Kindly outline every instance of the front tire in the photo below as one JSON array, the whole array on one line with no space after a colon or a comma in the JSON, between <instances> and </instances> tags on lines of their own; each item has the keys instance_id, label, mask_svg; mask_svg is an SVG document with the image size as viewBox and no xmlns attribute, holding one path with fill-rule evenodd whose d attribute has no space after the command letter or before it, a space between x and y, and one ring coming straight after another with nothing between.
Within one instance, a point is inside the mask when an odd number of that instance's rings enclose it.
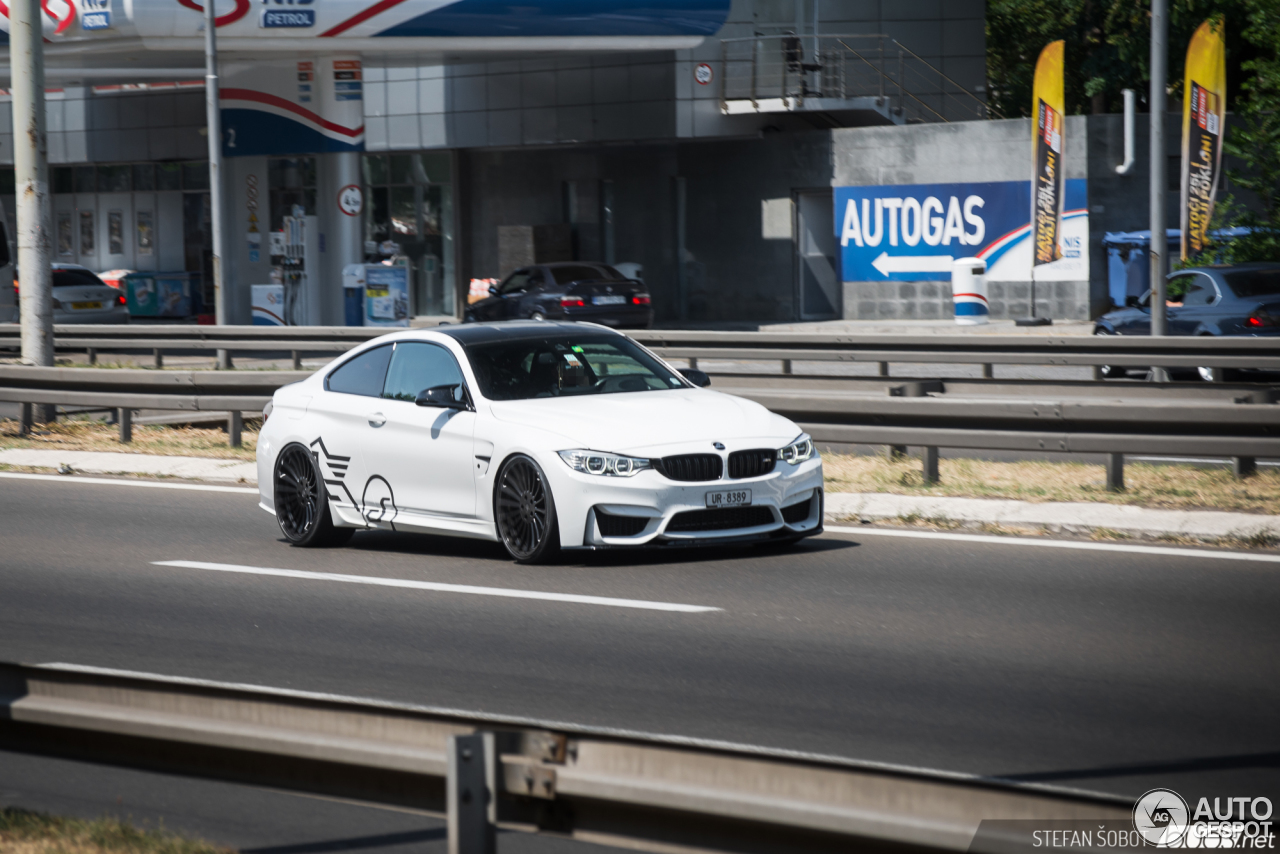
<instances>
[{"instance_id":1,"label":"front tire","mask_svg":"<svg viewBox=\"0 0 1280 854\"><path fill-rule=\"evenodd\" d=\"M545 474L533 459L525 455L515 455L504 463L495 480L494 508L496 529L501 541L512 558L519 563L530 564L545 562L559 550L558 520L553 498Z\"/></svg>"},{"instance_id":2,"label":"front tire","mask_svg":"<svg viewBox=\"0 0 1280 854\"><path fill-rule=\"evenodd\" d=\"M334 527L332 520L327 489L313 455L302 444L292 443L282 449L276 460L273 475L275 509L279 526L286 539L293 545L303 547L320 547L340 545L350 539L355 529Z\"/></svg>"}]
</instances>

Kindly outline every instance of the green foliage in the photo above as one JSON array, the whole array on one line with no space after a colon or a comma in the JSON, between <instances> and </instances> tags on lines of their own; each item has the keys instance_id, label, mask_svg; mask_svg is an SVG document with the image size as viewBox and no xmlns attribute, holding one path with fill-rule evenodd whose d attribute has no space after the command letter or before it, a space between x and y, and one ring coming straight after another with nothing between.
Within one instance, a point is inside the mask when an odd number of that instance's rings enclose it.
<instances>
[{"instance_id":1,"label":"green foliage","mask_svg":"<svg viewBox=\"0 0 1280 854\"><path fill-rule=\"evenodd\" d=\"M1224 152L1246 164L1246 169L1228 169L1228 177L1234 188L1247 194L1252 204L1247 206L1234 194L1227 196L1215 211L1215 227L1244 227L1252 229L1252 233L1226 242L1209 250L1226 263L1244 263L1256 261L1280 261L1280 0L1248 0L1249 15L1244 37L1259 47L1258 55L1242 64L1242 70L1247 74L1242 84L1242 97L1237 99L1239 123L1233 123L1225 139Z\"/></svg>"},{"instance_id":2,"label":"green foliage","mask_svg":"<svg viewBox=\"0 0 1280 854\"><path fill-rule=\"evenodd\" d=\"M1007 117L1029 116L1035 64L1042 48L1052 40L1065 40L1064 91L1067 113L1118 112L1122 107L1122 89L1133 88L1144 103L1149 85L1150 4L1123 0L988 0L986 14L989 101ZM1245 73L1241 65L1257 55L1256 42L1240 31L1252 7L1265 3L1274 7L1280 0L1171 0L1169 30L1169 96L1171 109L1180 104L1186 45L1198 25L1216 14L1225 15L1228 58L1228 94L1238 91Z\"/></svg>"}]
</instances>

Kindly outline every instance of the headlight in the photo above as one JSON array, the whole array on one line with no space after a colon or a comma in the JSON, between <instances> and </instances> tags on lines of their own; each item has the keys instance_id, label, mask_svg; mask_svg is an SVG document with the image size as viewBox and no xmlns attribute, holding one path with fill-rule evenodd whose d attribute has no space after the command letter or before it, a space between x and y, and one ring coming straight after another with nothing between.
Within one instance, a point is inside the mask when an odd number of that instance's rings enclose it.
<instances>
[{"instance_id":1,"label":"headlight","mask_svg":"<svg viewBox=\"0 0 1280 854\"><path fill-rule=\"evenodd\" d=\"M811 437L807 434L801 434L794 442L779 450L777 458L792 465L796 465L813 457L814 449Z\"/></svg>"},{"instance_id":2,"label":"headlight","mask_svg":"<svg viewBox=\"0 0 1280 854\"><path fill-rule=\"evenodd\" d=\"M595 475L621 477L632 477L640 471L651 467L648 459L634 458L608 453L580 449L560 451L559 455L565 463L576 471Z\"/></svg>"}]
</instances>

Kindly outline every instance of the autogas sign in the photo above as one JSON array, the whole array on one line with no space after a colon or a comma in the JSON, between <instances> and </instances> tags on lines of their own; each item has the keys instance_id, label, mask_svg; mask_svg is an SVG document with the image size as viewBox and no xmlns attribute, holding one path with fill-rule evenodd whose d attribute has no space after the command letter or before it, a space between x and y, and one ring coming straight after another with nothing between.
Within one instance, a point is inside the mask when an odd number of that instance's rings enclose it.
<instances>
[{"instance_id":1,"label":"autogas sign","mask_svg":"<svg viewBox=\"0 0 1280 854\"><path fill-rule=\"evenodd\" d=\"M839 239L843 281L948 280L953 259L976 256L987 261L988 280L1023 281L1030 280L1030 181L840 187L834 189L834 225ZM1036 270L1037 281L1088 279L1087 183L1083 178L1066 180L1064 221L1061 237L1063 259Z\"/></svg>"}]
</instances>

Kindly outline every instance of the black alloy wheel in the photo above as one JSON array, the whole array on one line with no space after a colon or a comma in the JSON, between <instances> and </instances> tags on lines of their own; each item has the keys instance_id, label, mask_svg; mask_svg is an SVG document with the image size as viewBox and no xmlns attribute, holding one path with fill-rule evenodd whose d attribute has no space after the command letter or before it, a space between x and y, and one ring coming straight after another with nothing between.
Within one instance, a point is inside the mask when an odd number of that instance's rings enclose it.
<instances>
[{"instance_id":1,"label":"black alloy wheel","mask_svg":"<svg viewBox=\"0 0 1280 854\"><path fill-rule=\"evenodd\" d=\"M281 531L291 544L304 547L338 545L348 540L355 529L334 527L328 505L328 493L313 455L302 445L295 443L286 446L278 455L273 476L276 515Z\"/></svg>"},{"instance_id":2,"label":"black alloy wheel","mask_svg":"<svg viewBox=\"0 0 1280 854\"><path fill-rule=\"evenodd\" d=\"M551 557L559 548L558 523L553 499L544 474L535 461L526 455L515 455L504 463L496 480L495 495L495 518L498 535L511 557L521 563L538 563Z\"/></svg>"}]
</instances>

